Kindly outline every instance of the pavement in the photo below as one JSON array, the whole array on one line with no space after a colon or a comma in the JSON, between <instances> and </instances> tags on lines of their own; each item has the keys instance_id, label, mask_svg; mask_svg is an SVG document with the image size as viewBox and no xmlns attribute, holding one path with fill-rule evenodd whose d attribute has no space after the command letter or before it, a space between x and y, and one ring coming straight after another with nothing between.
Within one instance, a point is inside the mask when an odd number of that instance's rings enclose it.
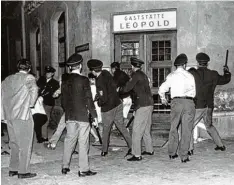
<instances>
[{"instance_id":1,"label":"pavement","mask_svg":"<svg viewBox=\"0 0 234 185\"><path fill-rule=\"evenodd\" d=\"M160 138L154 138L154 146L155 154L152 156L143 156L143 161L133 162L128 162L124 156L128 150L125 141L117 134L111 134L110 145L108 156L104 157L100 156L101 150L101 146L99 145L94 146L90 145L90 154L89 152L90 166L91 170L98 171L97 175L83 178L78 177L78 155L73 155L70 168L72 170L66 175L61 175L61 167L63 151L63 138L59 142L56 150L49 150L44 148L43 144L39 144L34 140L33 152L31 162L31 171L37 173L36 178L26 179L19 179L16 177L9 177L8 173L9 155L1 155L1 181L2 185L134 185L218 185L234 185L234 138L226 138L223 140L226 146L227 150L223 152L214 150L215 145L211 139L202 140L195 144L195 151L194 155L190 157L190 161L182 164L179 158L172 160L168 158L166 139ZM3 150L7 150L7 137L2 137L2 142Z\"/></svg>"}]
</instances>

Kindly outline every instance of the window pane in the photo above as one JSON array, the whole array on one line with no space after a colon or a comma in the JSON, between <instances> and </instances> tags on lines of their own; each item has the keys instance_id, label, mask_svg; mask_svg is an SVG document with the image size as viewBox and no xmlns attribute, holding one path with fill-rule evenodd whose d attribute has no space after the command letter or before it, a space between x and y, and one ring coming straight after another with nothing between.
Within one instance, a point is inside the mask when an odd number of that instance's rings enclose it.
<instances>
[{"instance_id":1,"label":"window pane","mask_svg":"<svg viewBox=\"0 0 234 185\"><path fill-rule=\"evenodd\" d=\"M121 62L130 62L130 58L133 56L139 58L139 42L122 42L121 45Z\"/></svg>"},{"instance_id":2,"label":"window pane","mask_svg":"<svg viewBox=\"0 0 234 185\"><path fill-rule=\"evenodd\" d=\"M152 41L152 48L151 55L152 53L151 59L152 57L152 61L158 61L171 60L171 42L170 40L167 40L163 41ZM160 56L155 56L153 55L157 55L156 54Z\"/></svg>"}]
</instances>

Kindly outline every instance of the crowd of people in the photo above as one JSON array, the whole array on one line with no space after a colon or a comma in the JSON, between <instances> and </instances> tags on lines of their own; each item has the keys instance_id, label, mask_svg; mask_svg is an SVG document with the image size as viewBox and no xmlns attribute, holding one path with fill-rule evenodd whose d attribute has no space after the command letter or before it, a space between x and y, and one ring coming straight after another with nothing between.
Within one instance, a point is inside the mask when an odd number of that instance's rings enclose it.
<instances>
[{"instance_id":1,"label":"crowd of people","mask_svg":"<svg viewBox=\"0 0 234 185\"><path fill-rule=\"evenodd\" d=\"M128 149L126 156L130 156L126 161L141 161L143 155L154 155L151 133L153 107L154 103L148 77L141 69L144 62L136 57L131 58L132 72L131 77L121 70L119 61L110 64L111 71L103 70L103 62L97 59L91 59L86 62L90 72L87 77L81 72L84 64L83 57L75 52L66 62L69 72L62 75L60 82L53 78L56 70L50 66L45 66L45 75L37 79L30 73L32 65L28 59L21 59L17 66L19 72L9 76L2 82L1 88L2 92L1 119L7 123L7 127L11 152L9 168L9 176L18 176L18 178L28 178L35 177L37 173L31 173L29 167L34 130L35 130L37 142L42 143L49 149L55 149L60 137L66 128L61 174L70 173L70 164L72 155L75 151L79 156L79 167L78 176L82 177L96 175L96 171L91 171L88 158L90 133L95 137L94 143L102 144L101 156L107 157L111 131L114 124L118 129L127 143ZM168 154L170 159L180 158L182 163L188 162L194 153L193 139L192 135L194 127L202 118L208 132L216 144L215 150L225 151L225 147L216 129L212 123L212 117L215 86L226 84L232 79L228 67L224 67L224 75L219 75L217 71L208 69L209 56L204 53L198 53L196 57L199 67L186 70L188 59L185 54L178 55L173 63L177 69L169 74L159 88L159 93L162 104L168 105L168 100L164 93L170 92L171 98L171 128L169 133ZM48 139L48 129L50 125L50 119L55 103L55 99L61 96L61 104L64 112L52 137ZM133 103L134 119L131 134L125 126L129 123L128 113ZM142 139L146 149L142 152ZM104 128L99 131L100 122Z\"/></svg>"}]
</instances>

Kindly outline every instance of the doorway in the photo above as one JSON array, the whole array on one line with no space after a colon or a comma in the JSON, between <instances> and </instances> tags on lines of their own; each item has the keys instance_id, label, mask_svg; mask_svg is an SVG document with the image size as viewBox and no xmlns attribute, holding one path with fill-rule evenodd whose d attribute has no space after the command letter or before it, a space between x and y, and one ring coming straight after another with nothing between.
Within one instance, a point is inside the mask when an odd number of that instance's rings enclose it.
<instances>
[{"instance_id":1,"label":"doorway","mask_svg":"<svg viewBox=\"0 0 234 185\"><path fill-rule=\"evenodd\" d=\"M167 75L172 71L173 67L173 62L177 54L177 50L176 31L168 31L164 32L137 33L119 34L114 35L114 58L116 62L120 62L121 69L130 74L131 70L130 57L136 57L144 61L145 63L142 67L142 69L150 79L150 84L154 100L154 114L160 122L166 120L166 118L168 122L170 111L170 105L166 106L161 104L160 98L158 92L159 87L165 80ZM166 96L170 97L169 92Z\"/></svg>"}]
</instances>

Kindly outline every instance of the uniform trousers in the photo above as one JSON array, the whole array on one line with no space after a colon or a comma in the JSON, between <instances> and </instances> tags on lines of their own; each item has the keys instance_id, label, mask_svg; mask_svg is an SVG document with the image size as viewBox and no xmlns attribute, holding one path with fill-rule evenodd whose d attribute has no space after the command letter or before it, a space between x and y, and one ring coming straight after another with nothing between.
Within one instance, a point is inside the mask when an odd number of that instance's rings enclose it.
<instances>
[{"instance_id":1,"label":"uniform trousers","mask_svg":"<svg viewBox=\"0 0 234 185\"><path fill-rule=\"evenodd\" d=\"M79 171L88 171L89 169L88 153L89 151L89 141L90 125L88 122L74 121L68 120L66 123L67 135L66 133L64 144L63 164L63 168L69 168L72 154L75 148L75 146L78 138L79 154Z\"/></svg>"},{"instance_id":2,"label":"uniform trousers","mask_svg":"<svg viewBox=\"0 0 234 185\"><path fill-rule=\"evenodd\" d=\"M204 121L205 126L208 133L211 137L216 145L221 147L222 145L223 147L223 143L219 134L215 127L213 125L212 121L212 117L213 109L211 108L205 107L207 108L197 109L196 108L196 113L195 115L193 129L194 129L196 125L200 122L201 119L205 120ZM190 148L189 150L193 150L194 148L194 139L195 138L191 137Z\"/></svg>"},{"instance_id":3,"label":"uniform trousers","mask_svg":"<svg viewBox=\"0 0 234 185\"><path fill-rule=\"evenodd\" d=\"M179 154L181 159L183 160L187 158L188 156L188 152L190 144L190 140L192 135L192 131L195 114L195 105L193 100L187 99L173 99L171 102L171 126L169 134L168 149L168 154L172 156L176 154L177 152L178 146L179 148ZM181 127L181 135L180 144L179 141L179 137L178 130L179 124Z\"/></svg>"},{"instance_id":4,"label":"uniform trousers","mask_svg":"<svg viewBox=\"0 0 234 185\"><path fill-rule=\"evenodd\" d=\"M34 125L33 118L28 119L30 120L11 120L7 121L7 126L9 137L9 145L11 149L9 168L10 171L18 171L19 174L29 173L29 166L31 155L32 146L34 129Z\"/></svg>"},{"instance_id":5,"label":"uniform trousers","mask_svg":"<svg viewBox=\"0 0 234 185\"><path fill-rule=\"evenodd\" d=\"M149 152L153 152L153 147L152 140L150 132L152 123L152 116L153 106L147 106L145 107L140 107L140 108L136 110L132 130L132 154L136 156L140 156L141 154L141 145L142 137L145 144L146 151Z\"/></svg>"},{"instance_id":6,"label":"uniform trousers","mask_svg":"<svg viewBox=\"0 0 234 185\"><path fill-rule=\"evenodd\" d=\"M103 141L102 148L102 152L107 152L108 150L110 135L111 129L114 123L120 132L123 136L129 148L131 148L132 142L131 137L124 124L123 115L123 104L121 104L107 112L102 112L103 131L103 135L102 139Z\"/></svg>"},{"instance_id":7,"label":"uniform trousers","mask_svg":"<svg viewBox=\"0 0 234 185\"><path fill-rule=\"evenodd\" d=\"M65 117L65 113L63 113L62 117L61 117L58 125L56 130L53 134L49 141L51 143L55 145L57 145L57 143L59 140L62 134L62 133L66 126Z\"/></svg>"}]
</instances>

